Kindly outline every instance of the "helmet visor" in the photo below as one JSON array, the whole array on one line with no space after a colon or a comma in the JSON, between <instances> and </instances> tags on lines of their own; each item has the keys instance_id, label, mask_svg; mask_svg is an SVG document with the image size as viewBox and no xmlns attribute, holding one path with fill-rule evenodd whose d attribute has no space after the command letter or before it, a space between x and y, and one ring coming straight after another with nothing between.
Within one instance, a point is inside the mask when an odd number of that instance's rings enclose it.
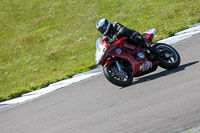
<instances>
[{"instance_id":1,"label":"helmet visor","mask_svg":"<svg viewBox=\"0 0 200 133\"><path fill-rule=\"evenodd\" d=\"M106 31L108 29L104 26L100 27L99 26L98 30L103 36Z\"/></svg>"},{"instance_id":2,"label":"helmet visor","mask_svg":"<svg viewBox=\"0 0 200 133\"><path fill-rule=\"evenodd\" d=\"M102 35L106 35L110 27L110 22L107 20L105 20L102 24L101 21L98 25L97 24L98 30Z\"/></svg>"}]
</instances>

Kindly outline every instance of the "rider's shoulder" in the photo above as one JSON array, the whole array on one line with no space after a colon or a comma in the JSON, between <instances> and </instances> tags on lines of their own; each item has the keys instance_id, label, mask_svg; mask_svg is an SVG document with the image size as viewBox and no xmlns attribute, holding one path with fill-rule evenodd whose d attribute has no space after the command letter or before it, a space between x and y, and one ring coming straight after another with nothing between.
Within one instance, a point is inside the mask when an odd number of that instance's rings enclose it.
<instances>
[{"instance_id":1,"label":"rider's shoulder","mask_svg":"<svg viewBox=\"0 0 200 133\"><path fill-rule=\"evenodd\" d=\"M121 23L117 22L113 22L115 23L112 23L113 27L117 29L123 27L124 27Z\"/></svg>"},{"instance_id":2,"label":"rider's shoulder","mask_svg":"<svg viewBox=\"0 0 200 133\"><path fill-rule=\"evenodd\" d=\"M113 24L112 22L113 26L122 25L118 22L113 22Z\"/></svg>"},{"instance_id":3,"label":"rider's shoulder","mask_svg":"<svg viewBox=\"0 0 200 133\"><path fill-rule=\"evenodd\" d=\"M120 22L113 22L113 26L114 25L118 23Z\"/></svg>"}]
</instances>

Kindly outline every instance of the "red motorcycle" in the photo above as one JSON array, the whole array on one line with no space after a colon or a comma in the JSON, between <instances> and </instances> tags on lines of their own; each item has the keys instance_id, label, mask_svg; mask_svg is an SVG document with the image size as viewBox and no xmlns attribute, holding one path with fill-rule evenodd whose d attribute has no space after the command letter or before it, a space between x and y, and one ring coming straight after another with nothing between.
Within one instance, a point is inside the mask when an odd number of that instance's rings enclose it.
<instances>
[{"instance_id":1,"label":"red motorcycle","mask_svg":"<svg viewBox=\"0 0 200 133\"><path fill-rule=\"evenodd\" d=\"M107 38L98 38L96 42L96 63L102 65L103 67L103 72L106 78L112 83L118 86L122 86L123 87L131 85L132 81L133 81L133 77L136 77L141 76L154 71L156 70L158 66L159 66L166 69L172 69L178 67L181 61L180 56L176 50L171 46L163 43L159 43L153 44L152 41L155 35L156 31L156 29L155 28L145 32L142 34L145 39L146 37L146 42L153 47L157 48L160 52L160 53L159 57L152 53L147 49L143 48L140 46L132 44L129 44L126 40L126 38L122 38L118 40L111 45L109 46L106 41Z\"/></svg>"}]
</instances>

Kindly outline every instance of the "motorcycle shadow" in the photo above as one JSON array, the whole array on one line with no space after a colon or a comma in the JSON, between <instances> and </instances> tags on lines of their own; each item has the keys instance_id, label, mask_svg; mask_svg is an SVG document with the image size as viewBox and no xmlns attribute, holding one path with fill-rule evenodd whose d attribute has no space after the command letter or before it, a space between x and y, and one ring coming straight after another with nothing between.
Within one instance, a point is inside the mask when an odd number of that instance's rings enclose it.
<instances>
[{"instance_id":1,"label":"motorcycle shadow","mask_svg":"<svg viewBox=\"0 0 200 133\"><path fill-rule=\"evenodd\" d=\"M170 70L165 70L161 72L151 75L142 77L143 78L138 78L138 80L133 82L131 85L135 85L141 83L152 80L165 76L176 73L177 72L179 72L185 70L185 68L195 64L199 62L200 61L195 61L193 62L189 62L191 63L184 64L174 69ZM122 87L121 89L123 89Z\"/></svg>"}]
</instances>

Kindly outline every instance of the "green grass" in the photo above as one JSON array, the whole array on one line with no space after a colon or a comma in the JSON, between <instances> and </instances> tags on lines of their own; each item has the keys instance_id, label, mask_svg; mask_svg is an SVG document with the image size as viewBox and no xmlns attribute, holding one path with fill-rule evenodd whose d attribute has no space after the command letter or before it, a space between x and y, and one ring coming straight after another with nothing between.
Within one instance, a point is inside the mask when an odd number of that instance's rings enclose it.
<instances>
[{"instance_id":1,"label":"green grass","mask_svg":"<svg viewBox=\"0 0 200 133\"><path fill-rule=\"evenodd\" d=\"M190 25L200 22L200 0L142 0L144 1L138 0L103 0L99 1L91 0L1 0L0 9L0 92L0 101L2 101L17 97L26 92L29 92L47 86L51 83L72 77L72 75L92 69L96 66L94 58L95 48L95 41L100 34L96 31L96 22L103 17L107 18L113 22L117 21L130 28L142 32L155 27L158 31L155 41L165 38L172 35L177 32L186 28Z\"/></svg>"}]
</instances>

